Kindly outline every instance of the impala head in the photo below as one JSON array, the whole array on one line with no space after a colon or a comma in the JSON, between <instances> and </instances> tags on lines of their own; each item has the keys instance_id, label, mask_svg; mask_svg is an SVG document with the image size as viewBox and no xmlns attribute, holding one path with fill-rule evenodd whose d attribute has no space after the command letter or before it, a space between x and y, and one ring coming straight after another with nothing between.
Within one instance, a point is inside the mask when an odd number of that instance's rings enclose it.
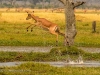
<instances>
[{"instance_id":1,"label":"impala head","mask_svg":"<svg viewBox=\"0 0 100 75\"><path fill-rule=\"evenodd\" d=\"M31 15L30 11L26 10L25 11L27 12L28 16L26 17L26 21L27 20L31 19Z\"/></svg>"},{"instance_id":2,"label":"impala head","mask_svg":"<svg viewBox=\"0 0 100 75\"><path fill-rule=\"evenodd\" d=\"M27 15L26 20L28 20L32 18L31 16L32 12L33 14L34 12L35 11L31 12L27 10L25 11L28 13L28 17Z\"/></svg>"},{"instance_id":3,"label":"impala head","mask_svg":"<svg viewBox=\"0 0 100 75\"><path fill-rule=\"evenodd\" d=\"M28 14L27 18L26 16L26 20L32 19L31 18L31 14Z\"/></svg>"}]
</instances>

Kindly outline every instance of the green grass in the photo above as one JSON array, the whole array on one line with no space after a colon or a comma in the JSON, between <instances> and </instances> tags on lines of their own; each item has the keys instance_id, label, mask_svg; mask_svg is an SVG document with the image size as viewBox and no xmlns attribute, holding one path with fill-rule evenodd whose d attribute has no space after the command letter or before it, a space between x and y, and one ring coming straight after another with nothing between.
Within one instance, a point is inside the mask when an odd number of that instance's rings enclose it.
<instances>
[{"instance_id":1,"label":"green grass","mask_svg":"<svg viewBox=\"0 0 100 75\"><path fill-rule=\"evenodd\" d=\"M26 63L24 64L23 64L17 67L5 67L0 69L0 74L3 75L100 75L100 67L96 68L91 67L91 68L82 67L78 68L77 66L77 68L73 67L75 68L71 67L65 67L61 68L53 67L49 65L47 65L36 63Z\"/></svg>"},{"instance_id":2,"label":"green grass","mask_svg":"<svg viewBox=\"0 0 100 75\"><path fill-rule=\"evenodd\" d=\"M13 24L5 23L1 23L0 30L1 31L0 34L1 35L0 38L0 45L3 46L1 45L6 46L54 46L56 42L55 43L56 37L56 36L49 33L49 31L46 31L39 27L35 27L33 30L33 31L32 33L29 28L29 33L28 31L27 33L26 27L30 25L26 24L19 24L21 23L17 24ZM61 44L63 40L63 37L59 36L59 44Z\"/></svg>"},{"instance_id":3,"label":"green grass","mask_svg":"<svg viewBox=\"0 0 100 75\"><path fill-rule=\"evenodd\" d=\"M3 14L0 14L0 46L55 46L55 41L56 37L48 32L38 27L33 28L33 32L26 32L26 27L30 25L27 23L33 20L27 21L25 19L27 15L27 14L23 12L24 13L14 13L10 12L8 13L4 12L0 12ZM88 53L74 47L62 47L63 43L63 37L59 36L59 47L54 48L49 52L51 53L36 53L32 52L28 53L22 52L0 52L0 62L4 62L19 61L65 61L68 57L69 56L74 60L76 60L79 56L80 55L82 56L84 61L92 60L96 61L100 61L100 53ZM32 63L26 63L16 67L4 67L0 68L0 75L100 75L100 67L96 68L90 67L92 68L80 67L82 68L76 67L78 68L69 67L65 67L61 68L53 67L49 65L40 64ZM79 15L84 13L77 13L76 16L76 20L81 20L81 22L77 21L76 22L77 29L78 33L75 39L75 46L95 47L100 47L100 34L100 21L99 21L97 21L97 26L96 33L92 33L92 29L91 31L92 26L91 25L92 21L83 15L84 16L81 16ZM65 32L65 21L64 14L62 13L34 13L38 16L43 17L59 25L60 28L62 32ZM96 15L96 13L85 13L89 15L90 14ZM95 17L99 20L99 16L97 17Z\"/></svg>"},{"instance_id":4,"label":"green grass","mask_svg":"<svg viewBox=\"0 0 100 75\"><path fill-rule=\"evenodd\" d=\"M74 60L78 59L79 55L81 55L82 56L84 61L94 60L95 61L100 61L100 53L89 53L85 52L82 50L78 49L75 47L71 47L65 48L67 47L63 48L65 47L59 47L55 48L51 49L52 50L48 53L42 53L28 52L30 53L22 52L0 52L0 61L3 62L18 61L66 61L66 60L68 57L69 56Z\"/></svg>"},{"instance_id":5,"label":"green grass","mask_svg":"<svg viewBox=\"0 0 100 75\"><path fill-rule=\"evenodd\" d=\"M92 22L77 22L77 27L78 33L75 39L75 45L78 46L92 47L100 47L100 38L99 40L100 34L99 36L100 32L99 29L100 31L100 25L99 27L100 22L97 22L97 26L96 31L95 33L92 33Z\"/></svg>"},{"instance_id":6,"label":"green grass","mask_svg":"<svg viewBox=\"0 0 100 75\"><path fill-rule=\"evenodd\" d=\"M39 27L35 27L33 30L33 32L30 31L30 28L28 33L25 28L31 24L27 24L30 22L33 23L32 21L34 20L27 20L29 21L25 20L25 19L27 15L26 13L2 13L0 16L1 19L0 24L0 46L55 46L55 44L56 36L49 33L49 31L46 31ZM98 21L97 22L97 28L95 33L92 33L92 19L91 21L88 17L87 19L87 13L86 15L78 13L77 15L76 13L76 18L77 22L76 20L77 31L77 35L75 39L75 46L79 46L92 47L100 47L100 37L99 39L100 35L99 35L100 33L100 21ZM61 30L61 32L65 32L65 21L64 14L62 13L35 13L35 15L45 18L51 21L52 22L57 23ZM64 38L61 36L59 36L59 41L58 45L61 46L63 46ZM80 20L81 20L81 22L77 21ZM13 19L10 18L12 17ZM96 16L95 18L97 18ZM97 19L99 20L99 18Z\"/></svg>"}]
</instances>

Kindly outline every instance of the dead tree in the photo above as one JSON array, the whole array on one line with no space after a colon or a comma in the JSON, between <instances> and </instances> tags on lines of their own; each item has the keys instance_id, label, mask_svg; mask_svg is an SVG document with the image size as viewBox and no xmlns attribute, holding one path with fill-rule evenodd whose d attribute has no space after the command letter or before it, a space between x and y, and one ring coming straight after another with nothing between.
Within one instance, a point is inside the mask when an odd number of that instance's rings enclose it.
<instances>
[{"instance_id":1,"label":"dead tree","mask_svg":"<svg viewBox=\"0 0 100 75\"><path fill-rule=\"evenodd\" d=\"M66 34L65 32L66 36L65 34L67 40L65 40L65 45L72 46L74 43L74 39L77 33L76 26L76 22L75 18L74 9L79 6L84 4L86 2L79 2L81 1L77 2L72 2L72 0L58 0L63 3L65 7L65 15L66 21L65 19L66 25Z\"/></svg>"},{"instance_id":2,"label":"dead tree","mask_svg":"<svg viewBox=\"0 0 100 75\"><path fill-rule=\"evenodd\" d=\"M92 31L93 33L96 32L96 21L93 21L92 24Z\"/></svg>"}]
</instances>

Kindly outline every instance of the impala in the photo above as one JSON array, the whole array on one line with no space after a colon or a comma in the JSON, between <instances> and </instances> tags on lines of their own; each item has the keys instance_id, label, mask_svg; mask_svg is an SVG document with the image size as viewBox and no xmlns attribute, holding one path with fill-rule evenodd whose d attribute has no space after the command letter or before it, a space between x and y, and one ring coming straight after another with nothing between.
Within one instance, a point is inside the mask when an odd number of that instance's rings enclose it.
<instances>
[{"instance_id":1,"label":"impala","mask_svg":"<svg viewBox=\"0 0 100 75\"><path fill-rule=\"evenodd\" d=\"M20 12L23 11L23 8L16 8L15 10L16 12Z\"/></svg>"},{"instance_id":2,"label":"impala","mask_svg":"<svg viewBox=\"0 0 100 75\"><path fill-rule=\"evenodd\" d=\"M56 35L56 45L57 47L58 39L58 35L60 35L64 37L65 39L65 34L60 32L60 31L57 24L51 22L44 18L40 18L36 16L33 14L34 12L33 10L33 13L29 13L30 12L26 11L28 14L27 18L25 19L27 20L31 19L31 18L35 20L35 21L34 25L37 26L39 26L48 30L49 30L50 33Z\"/></svg>"},{"instance_id":3,"label":"impala","mask_svg":"<svg viewBox=\"0 0 100 75\"><path fill-rule=\"evenodd\" d=\"M7 7L6 12L10 11L10 8L8 8Z\"/></svg>"}]
</instances>

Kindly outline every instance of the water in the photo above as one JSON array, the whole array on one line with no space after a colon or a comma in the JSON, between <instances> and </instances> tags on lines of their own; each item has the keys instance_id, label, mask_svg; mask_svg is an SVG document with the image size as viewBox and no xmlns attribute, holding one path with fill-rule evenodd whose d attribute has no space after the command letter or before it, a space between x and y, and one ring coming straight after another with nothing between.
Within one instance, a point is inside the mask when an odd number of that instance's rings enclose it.
<instances>
[{"instance_id":1,"label":"water","mask_svg":"<svg viewBox=\"0 0 100 75\"><path fill-rule=\"evenodd\" d=\"M51 51L52 47L37 47L25 46L0 46L0 51L3 51L8 52L6 51L11 52L41 52L45 53L50 52L50 49Z\"/></svg>"},{"instance_id":2,"label":"water","mask_svg":"<svg viewBox=\"0 0 100 75\"><path fill-rule=\"evenodd\" d=\"M8 67L17 66L25 62L1 62L0 65L0 67Z\"/></svg>"},{"instance_id":3,"label":"water","mask_svg":"<svg viewBox=\"0 0 100 75\"><path fill-rule=\"evenodd\" d=\"M82 57L79 53L79 56L76 61L71 59L69 55L68 56L67 60L65 62L64 64L63 62L64 66L77 67L100 67L100 62L96 62L92 61L88 62L90 61L86 62L88 61L84 62Z\"/></svg>"},{"instance_id":4,"label":"water","mask_svg":"<svg viewBox=\"0 0 100 75\"><path fill-rule=\"evenodd\" d=\"M84 63L83 60L82 56L79 54L79 56L76 61L72 60L68 54L68 57L66 61L66 63L71 64L83 64Z\"/></svg>"},{"instance_id":5,"label":"water","mask_svg":"<svg viewBox=\"0 0 100 75\"><path fill-rule=\"evenodd\" d=\"M79 56L76 60L72 60L68 54L68 57L66 61L65 62L61 61L53 62L34 62L37 63L50 64L51 66L60 67L70 66L71 67L100 67L100 60L99 62L93 61L83 61L82 57L80 54ZM5 51L12 51L19 52L17 51L22 52L24 51L25 52L33 52L31 51L36 52L49 52L52 47L9 47L11 46L5 47L1 46L0 48L1 52L2 50ZM24 63L28 63L26 62L3 62L5 63L0 63L0 67L9 66L7 67L17 66ZM59 56L61 56L61 52L59 52ZM59 58L56 59L59 60Z\"/></svg>"},{"instance_id":6,"label":"water","mask_svg":"<svg viewBox=\"0 0 100 75\"><path fill-rule=\"evenodd\" d=\"M0 46L0 51L4 51L17 52L50 52L50 50L54 47L39 47L25 46ZM79 47L79 49L81 49L87 52L94 53L100 53L100 48L89 48L83 47Z\"/></svg>"},{"instance_id":7,"label":"water","mask_svg":"<svg viewBox=\"0 0 100 75\"><path fill-rule=\"evenodd\" d=\"M83 60L82 56L80 54L79 57L77 61L78 64L83 64L84 63Z\"/></svg>"},{"instance_id":8,"label":"water","mask_svg":"<svg viewBox=\"0 0 100 75\"><path fill-rule=\"evenodd\" d=\"M72 63L74 64L66 63L66 66L75 67L100 67L100 62L86 62L79 64L81 63L74 63L76 62Z\"/></svg>"},{"instance_id":9,"label":"water","mask_svg":"<svg viewBox=\"0 0 100 75\"><path fill-rule=\"evenodd\" d=\"M96 62L96 61L87 61L82 63L74 62L74 61L72 61L67 63L67 62L57 61L57 62L34 62L34 63L50 64L51 66L54 66L54 67L100 67L100 62ZM23 64L23 63L27 63L27 62L4 62L4 63L0 63L0 67L13 67L13 66L17 66ZM33 62L33 61L30 61L30 62ZM29 63L29 62L28 63Z\"/></svg>"}]
</instances>

